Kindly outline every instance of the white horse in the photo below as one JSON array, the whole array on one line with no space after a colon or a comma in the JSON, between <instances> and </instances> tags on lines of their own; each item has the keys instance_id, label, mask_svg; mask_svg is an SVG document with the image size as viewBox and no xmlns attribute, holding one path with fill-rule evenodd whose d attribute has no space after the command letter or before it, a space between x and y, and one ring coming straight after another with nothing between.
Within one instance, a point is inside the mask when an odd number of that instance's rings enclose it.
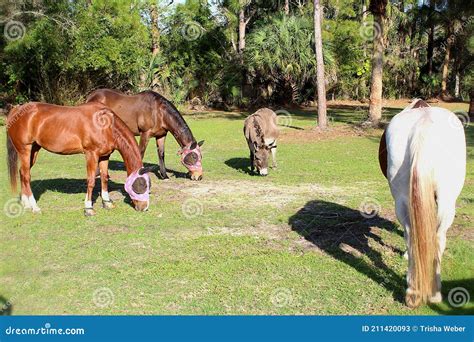
<instances>
[{"instance_id":1,"label":"white horse","mask_svg":"<svg viewBox=\"0 0 474 342\"><path fill-rule=\"evenodd\" d=\"M387 177L395 203L396 215L404 229L408 255L407 287L405 301L408 306L414 308L425 302L437 303L441 301L441 260L446 244L446 234L454 219L455 213L455 202L462 189L466 171L466 142L463 126L455 114L445 109L430 106L418 98L392 119L382 137L379 152L379 159L383 173Z\"/></svg>"}]
</instances>

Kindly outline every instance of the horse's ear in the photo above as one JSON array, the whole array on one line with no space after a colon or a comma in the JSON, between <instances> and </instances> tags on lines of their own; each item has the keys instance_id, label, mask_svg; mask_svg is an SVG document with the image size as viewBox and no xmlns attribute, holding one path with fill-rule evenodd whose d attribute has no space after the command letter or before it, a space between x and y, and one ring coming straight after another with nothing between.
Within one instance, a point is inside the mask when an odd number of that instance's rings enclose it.
<instances>
[{"instance_id":1,"label":"horse's ear","mask_svg":"<svg viewBox=\"0 0 474 342\"><path fill-rule=\"evenodd\" d=\"M154 166L149 166L141 168L138 172L139 176L140 175L146 174L144 173L154 172L158 169L158 165L152 165Z\"/></svg>"},{"instance_id":2,"label":"horse's ear","mask_svg":"<svg viewBox=\"0 0 474 342\"><path fill-rule=\"evenodd\" d=\"M196 148L197 147L197 143L195 140L191 145L189 149L192 150Z\"/></svg>"},{"instance_id":3,"label":"horse's ear","mask_svg":"<svg viewBox=\"0 0 474 342\"><path fill-rule=\"evenodd\" d=\"M203 145L205 141L203 140L202 140L198 142L198 145L201 146Z\"/></svg>"}]
</instances>

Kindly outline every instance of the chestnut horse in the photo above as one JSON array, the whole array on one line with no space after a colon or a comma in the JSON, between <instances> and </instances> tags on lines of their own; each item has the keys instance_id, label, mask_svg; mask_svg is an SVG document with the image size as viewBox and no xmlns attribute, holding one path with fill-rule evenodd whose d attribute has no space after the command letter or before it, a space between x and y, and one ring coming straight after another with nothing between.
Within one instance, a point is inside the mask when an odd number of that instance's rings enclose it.
<instances>
[{"instance_id":1,"label":"chestnut horse","mask_svg":"<svg viewBox=\"0 0 474 342\"><path fill-rule=\"evenodd\" d=\"M147 173L152 170L143 167L138 146L134 136L120 118L114 115L112 111L101 103L89 103L74 107L60 106L42 103L32 102L13 108L9 113L6 124L7 132L8 166L12 191L16 193L18 160L20 160L21 200L25 208L30 208L34 212L40 211L32 192L30 184L30 171L37 159L38 153L41 148L53 153L67 155L84 153L87 164L87 192L85 200L85 215L90 216L95 214L92 204L92 193L95 183L95 172L99 165L101 175L102 199L104 208L110 209L114 206L109 197L107 188L108 174L108 161L111 154L115 149L119 151L124 160L128 176L125 188L129 194L137 211L145 211L149 205L149 177Z\"/></svg>"},{"instance_id":2,"label":"chestnut horse","mask_svg":"<svg viewBox=\"0 0 474 342\"><path fill-rule=\"evenodd\" d=\"M416 307L425 302L437 303L441 301L441 260L446 244L446 234L455 217L455 204L463 186L466 169L466 142L463 126L455 114L443 108L431 107L422 100L415 100L405 110L393 117L382 137L379 149L379 160L382 171L388 180L395 203L396 215L404 229L408 260L406 303L409 307Z\"/></svg>"},{"instance_id":3,"label":"chestnut horse","mask_svg":"<svg viewBox=\"0 0 474 342\"><path fill-rule=\"evenodd\" d=\"M163 179L168 179L164 160L165 150L165 139L168 132L171 132L182 149L177 153L181 155L181 162L189 171L193 180L198 180L202 179L202 157L200 149L204 141L197 143L189 127L175 106L169 101L158 93L151 91L146 91L130 96L114 90L106 89L98 89L91 93L87 98L87 102L93 101L100 102L104 104L113 110L115 114L119 116L136 136L140 136L140 141L139 146L142 158L143 158L146 148L150 138L155 138L156 142L159 162L160 174Z\"/></svg>"}]
</instances>

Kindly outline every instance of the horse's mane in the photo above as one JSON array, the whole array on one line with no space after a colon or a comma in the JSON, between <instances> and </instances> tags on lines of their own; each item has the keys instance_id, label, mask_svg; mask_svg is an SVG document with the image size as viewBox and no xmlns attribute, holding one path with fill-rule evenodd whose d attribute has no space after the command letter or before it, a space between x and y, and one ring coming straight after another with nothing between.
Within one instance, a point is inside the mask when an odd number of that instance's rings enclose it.
<instances>
[{"instance_id":1,"label":"horse's mane","mask_svg":"<svg viewBox=\"0 0 474 342\"><path fill-rule=\"evenodd\" d=\"M261 127L256 118L256 114L254 117L253 115L253 126L255 130L256 137L261 139L261 143L264 143L264 136L263 131Z\"/></svg>"},{"instance_id":2,"label":"horse's mane","mask_svg":"<svg viewBox=\"0 0 474 342\"><path fill-rule=\"evenodd\" d=\"M166 119L174 122L179 129L178 131L170 131L176 139L180 144L184 144L184 141L194 142L195 139L189 127L182 116L177 108L168 100L163 96L151 90L147 90L139 93L143 95L149 100L150 104L154 104L156 103L164 107L167 115Z\"/></svg>"},{"instance_id":3,"label":"horse's mane","mask_svg":"<svg viewBox=\"0 0 474 342\"><path fill-rule=\"evenodd\" d=\"M118 150L124 160L125 166L127 170L128 175L137 170L141 168L143 165L141 158L140 150L133 134L126 125L119 117L114 114L113 118L112 131L116 149Z\"/></svg>"}]
</instances>

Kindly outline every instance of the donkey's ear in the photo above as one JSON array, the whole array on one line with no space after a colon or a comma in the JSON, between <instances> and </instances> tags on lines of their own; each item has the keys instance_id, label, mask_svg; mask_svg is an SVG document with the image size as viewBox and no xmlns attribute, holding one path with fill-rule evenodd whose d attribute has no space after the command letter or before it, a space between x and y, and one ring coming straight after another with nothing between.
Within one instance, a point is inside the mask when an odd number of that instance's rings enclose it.
<instances>
[{"instance_id":1,"label":"donkey's ear","mask_svg":"<svg viewBox=\"0 0 474 342\"><path fill-rule=\"evenodd\" d=\"M198 146L202 146L203 145L205 141L203 140L202 140L198 142Z\"/></svg>"},{"instance_id":2,"label":"donkey's ear","mask_svg":"<svg viewBox=\"0 0 474 342\"><path fill-rule=\"evenodd\" d=\"M196 148L197 147L197 143L195 140L190 146L190 148L188 149L192 150Z\"/></svg>"},{"instance_id":3,"label":"donkey's ear","mask_svg":"<svg viewBox=\"0 0 474 342\"><path fill-rule=\"evenodd\" d=\"M255 149L258 149L258 144L255 140L253 143Z\"/></svg>"},{"instance_id":4,"label":"donkey's ear","mask_svg":"<svg viewBox=\"0 0 474 342\"><path fill-rule=\"evenodd\" d=\"M154 171L158 170L158 165L152 165L154 166L149 166L141 168L138 172L139 175L143 175L143 174L151 172L156 172Z\"/></svg>"}]
</instances>

